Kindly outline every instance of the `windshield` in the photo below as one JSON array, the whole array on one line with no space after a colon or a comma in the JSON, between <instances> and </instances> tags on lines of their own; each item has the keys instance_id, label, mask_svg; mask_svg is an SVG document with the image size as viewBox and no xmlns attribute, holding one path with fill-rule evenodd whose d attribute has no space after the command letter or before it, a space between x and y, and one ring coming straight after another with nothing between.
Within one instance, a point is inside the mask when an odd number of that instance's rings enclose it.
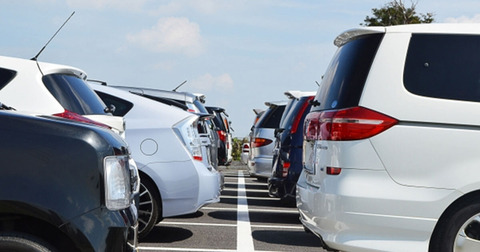
<instances>
[{"instance_id":1,"label":"windshield","mask_svg":"<svg viewBox=\"0 0 480 252\"><path fill-rule=\"evenodd\" d=\"M51 74L43 77L43 82L49 91L66 110L82 115L101 114L108 114L104 111L106 106L103 102L87 84L84 80L72 75L58 74Z\"/></svg>"}]
</instances>

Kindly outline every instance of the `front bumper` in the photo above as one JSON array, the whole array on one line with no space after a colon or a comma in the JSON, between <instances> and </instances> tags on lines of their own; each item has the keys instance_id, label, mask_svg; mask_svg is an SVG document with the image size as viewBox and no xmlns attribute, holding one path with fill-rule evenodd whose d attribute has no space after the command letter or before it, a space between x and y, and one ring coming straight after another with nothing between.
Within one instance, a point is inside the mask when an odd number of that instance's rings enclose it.
<instances>
[{"instance_id":1,"label":"front bumper","mask_svg":"<svg viewBox=\"0 0 480 252\"><path fill-rule=\"evenodd\" d=\"M74 239L80 251L99 251L126 252L137 251L138 241L137 235L138 231L138 219L137 210L134 203L127 209L116 211L111 211L105 208L98 208L88 212L73 219L60 228L71 237L82 237L82 239Z\"/></svg>"},{"instance_id":2,"label":"front bumper","mask_svg":"<svg viewBox=\"0 0 480 252\"><path fill-rule=\"evenodd\" d=\"M394 182L385 171L343 169L341 174L337 176L326 175L319 187L312 186L306 183L305 171L300 177L297 183L296 199L301 221L305 227L323 239L328 247L344 251L428 251L429 240L439 217L444 210L456 197L460 196L458 192L450 190L401 186Z\"/></svg>"}]
</instances>

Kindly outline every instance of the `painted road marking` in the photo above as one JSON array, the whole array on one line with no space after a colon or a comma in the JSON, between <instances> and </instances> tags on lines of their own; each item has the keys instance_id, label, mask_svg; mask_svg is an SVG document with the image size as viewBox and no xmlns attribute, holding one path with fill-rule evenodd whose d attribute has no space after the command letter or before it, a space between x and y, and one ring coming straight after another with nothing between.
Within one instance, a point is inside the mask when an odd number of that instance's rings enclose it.
<instances>
[{"instance_id":1,"label":"painted road marking","mask_svg":"<svg viewBox=\"0 0 480 252\"><path fill-rule=\"evenodd\" d=\"M243 174L240 170L238 173L238 188L237 211L237 251L254 251L254 247L251 229L249 217L248 207L247 198L246 200L245 180Z\"/></svg>"}]
</instances>

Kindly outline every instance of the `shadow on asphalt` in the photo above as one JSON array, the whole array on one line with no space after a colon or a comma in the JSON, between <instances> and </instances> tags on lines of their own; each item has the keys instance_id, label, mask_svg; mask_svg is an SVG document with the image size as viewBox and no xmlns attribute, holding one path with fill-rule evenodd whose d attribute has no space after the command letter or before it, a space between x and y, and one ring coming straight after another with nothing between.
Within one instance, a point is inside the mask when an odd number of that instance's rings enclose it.
<instances>
[{"instance_id":1,"label":"shadow on asphalt","mask_svg":"<svg viewBox=\"0 0 480 252\"><path fill-rule=\"evenodd\" d=\"M140 242L145 243L171 243L179 241L185 240L193 236L193 234L190 230L182 228L169 226L161 226L161 223L152 229L152 230L145 238L141 239L140 238Z\"/></svg>"},{"instance_id":2,"label":"shadow on asphalt","mask_svg":"<svg viewBox=\"0 0 480 252\"><path fill-rule=\"evenodd\" d=\"M312 239L305 239L306 232L302 231L295 231L273 230L259 230L252 232L253 239L264 242L274 244L280 244L292 246L313 247L321 247L321 242L317 237L312 234L311 233Z\"/></svg>"}]
</instances>

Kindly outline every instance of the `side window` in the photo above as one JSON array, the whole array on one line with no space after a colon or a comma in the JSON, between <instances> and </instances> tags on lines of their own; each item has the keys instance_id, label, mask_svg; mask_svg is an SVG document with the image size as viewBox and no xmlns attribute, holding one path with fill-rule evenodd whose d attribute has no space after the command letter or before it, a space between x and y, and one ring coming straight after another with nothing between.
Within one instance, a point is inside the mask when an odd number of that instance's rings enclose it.
<instances>
[{"instance_id":1,"label":"side window","mask_svg":"<svg viewBox=\"0 0 480 252\"><path fill-rule=\"evenodd\" d=\"M15 71L7 69L1 68L0 69L0 90L2 89L15 77L16 73Z\"/></svg>"},{"instance_id":2,"label":"side window","mask_svg":"<svg viewBox=\"0 0 480 252\"><path fill-rule=\"evenodd\" d=\"M410 92L418 95L436 98L480 102L480 57L475 53L480 51L480 36L470 35L452 35L430 34L413 34L410 41L404 72L404 86Z\"/></svg>"},{"instance_id":3,"label":"side window","mask_svg":"<svg viewBox=\"0 0 480 252\"><path fill-rule=\"evenodd\" d=\"M109 108L111 104L112 105L115 106L115 110L112 114L115 116L124 116L130 111L133 106L134 105L130 102L114 96L98 91L95 91L97 94Z\"/></svg>"}]
</instances>

